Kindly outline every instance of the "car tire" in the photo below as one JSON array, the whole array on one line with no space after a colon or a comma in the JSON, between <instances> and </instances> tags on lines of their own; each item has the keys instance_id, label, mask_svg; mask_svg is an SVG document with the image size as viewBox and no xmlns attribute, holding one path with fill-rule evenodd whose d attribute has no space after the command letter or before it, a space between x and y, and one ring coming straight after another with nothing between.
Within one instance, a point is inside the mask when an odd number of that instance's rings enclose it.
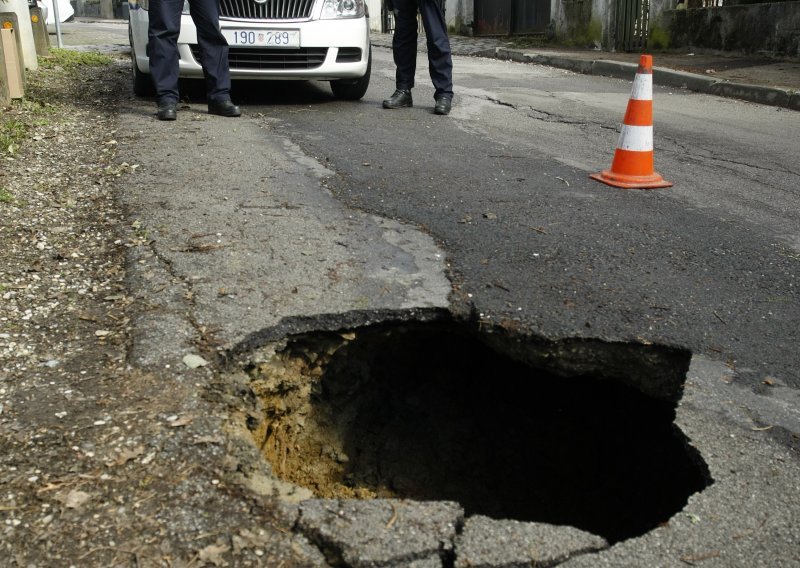
<instances>
[{"instance_id":1,"label":"car tire","mask_svg":"<svg viewBox=\"0 0 800 568\"><path fill-rule=\"evenodd\" d=\"M136 60L136 56L130 29L129 31L129 40L131 48L131 56L132 76L133 90L136 96L145 97L149 97L155 95L155 90L153 84L151 75L143 72L139 69Z\"/></svg>"},{"instance_id":2,"label":"car tire","mask_svg":"<svg viewBox=\"0 0 800 568\"><path fill-rule=\"evenodd\" d=\"M371 65L372 57L370 48L368 59L368 63L365 75L358 79L354 80L347 80L343 79L330 81L330 85L334 96L338 99L345 100L359 100L364 96L369 86L371 71Z\"/></svg>"},{"instance_id":3,"label":"car tire","mask_svg":"<svg viewBox=\"0 0 800 568\"><path fill-rule=\"evenodd\" d=\"M148 74L141 72L138 68L136 61L134 60L132 64L133 90L136 96L147 97L153 96L155 92L151 76Z\"/></svg>"}]
</instances>

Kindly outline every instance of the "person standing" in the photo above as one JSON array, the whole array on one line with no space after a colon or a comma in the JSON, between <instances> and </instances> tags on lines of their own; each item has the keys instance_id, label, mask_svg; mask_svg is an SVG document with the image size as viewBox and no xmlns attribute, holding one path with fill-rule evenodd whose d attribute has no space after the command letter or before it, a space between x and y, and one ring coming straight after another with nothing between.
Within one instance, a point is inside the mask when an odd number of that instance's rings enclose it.
<instances>
[{"instance_id":1,"label":"person standing","mask_svg":"<svg viewBox=\"0 0 800 568\"><path fill-rule=\"evenodd\" d=\"M426 36L429 71L435 91L434 96L435 102L434 113L441 115L450 114L453 96L451 49L444 15L443 4L444 0L393 0L393 10L395 17L395 28L392 45L394 62L396 66L396 89L389 99L383 100L383 108L390 109L413 107L413 100L411 90L414 86L417 45L417 12L419 11Z\"/></svg>"},{"instance_id":2,"label":"person standing","mask_svg":"<svg viewBox=\"0 0 800 568\"><path fill-rule=\"evenodd\" d=\"M179 56L177 42L180 31L181 13L185 0L150 0L149 7L148 48L150 71L156 92L157 116L158 120L175 120L177 116L177 105L179 98ZM230 96L231 83L228 56L228 45L219 28L219 0L189 0L190 14L197 30L198 43L201 55L200 61L205 79L208 113L229 117L241 116L240 108L232 103Z\"/></svg>"}]
</instances>

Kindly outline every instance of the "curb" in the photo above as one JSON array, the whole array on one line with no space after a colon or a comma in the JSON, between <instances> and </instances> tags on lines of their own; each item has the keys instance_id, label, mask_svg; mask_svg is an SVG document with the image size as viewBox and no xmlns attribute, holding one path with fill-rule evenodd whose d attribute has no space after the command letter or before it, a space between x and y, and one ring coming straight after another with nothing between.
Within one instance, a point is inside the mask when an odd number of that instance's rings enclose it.
<instances>
[{"instance_id":1,"label":"curb","mask_svg":"<svg viewBox=\"0 0 800 568\"><path fill-rule=\"evenodd\" d=\"M722 97L739 99L760 104L796 110L800 110L800 92L773 87L725 82L701 75L656 66L653 70L653 80L655 84L689 90ZM527 53L499 47L479 52L474 55L513 61L523 63L535 63L569 70L584 74L615 77L632 81L638 68L638 64L598 59L594 60L583 60L560 56L554 56L537 53Z\"/></svg>"}]
</instances>

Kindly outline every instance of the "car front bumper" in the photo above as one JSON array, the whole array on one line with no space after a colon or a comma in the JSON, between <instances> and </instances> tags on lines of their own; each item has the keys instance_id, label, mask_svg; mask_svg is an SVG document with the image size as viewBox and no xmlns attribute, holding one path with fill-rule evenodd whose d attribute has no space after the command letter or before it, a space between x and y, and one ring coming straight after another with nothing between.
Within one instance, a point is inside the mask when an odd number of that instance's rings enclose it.
<instances>
[{"instance_id":1,"label":"car front bumper","mask_svg":"<svg viewBox=\"0 0 800 568\"><path fill-rule=\"evenodd\" d=\"M298 22L270 22L246 20L220 20L220 28L263 30L300 30L300 50L288 50L281 48L232 48L230 71L232 79L273 79L322 80L355 79L362 77L366 73L369 56L369 20L365 17L355 19L302 21ZM180 60L179 73L182 78L203 78L202 68L196 56L197 48L196 30L189 16L183 16L178 44ZM294 57L302 60L306 51L313 52L313 57L309 55L307 64L285 66L279 62L281 57L289 51L296 51ZM149 63L143 49L136 49L136 57L139 70L149 73ZM360 50L360 58L354 61L353 50ZM146 43L146 28L141 39ZM233 56L233 50L241 57Z\"/></svg>"}]
</instances>

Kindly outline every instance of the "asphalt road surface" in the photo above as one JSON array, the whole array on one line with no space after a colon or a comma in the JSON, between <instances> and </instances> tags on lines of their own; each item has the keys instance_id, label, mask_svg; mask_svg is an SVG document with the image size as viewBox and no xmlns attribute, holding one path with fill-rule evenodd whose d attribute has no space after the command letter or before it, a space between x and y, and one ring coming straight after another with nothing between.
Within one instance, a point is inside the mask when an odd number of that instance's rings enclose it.
<instances>
[{"instance_id":1,"label":"asphalt road surface","mask_svg":"<svg viewBox=\"0 0 800 568\"><path fill-rule=\"evenodd\" d=\"M612 189L587 177L610 165L631 82L580 75L545 67L457 56L452 115L436 117L424 59L419 58L414 108L387 112L379 103L394 90L390 51L375 48L371 88L360 102L335 101L326 83L235 83L233 95L245 114L235 121L206 115L201 93L188 89L176 123L156 122L154 102L123 95L120 102L120 159L141 166L120 186L120 200L151 240L149 251L132 251L131 284L154 308L138 322L132 364L177 371L189 337L198 325L214 328L222 348L241 355L287 334L348 327L436 310L545 341L680 348L692 356L675 422L707 465L710 484L671 519L668 527L620 543L605 552L574 557L567 566L666 565L706 561L711 565L797 565L799 396L798 345L799 178L800 113L659 87L654 90L656 169L675 187L651 191ZM296 528L348 551L351 566L365 565L371 539L349 532L316 511L313 499ZM486 566L510 565L497 527L468 522L462 538L488 539ZM201 255L186 250L187 237L214 234L221 248ZM458 542L454 565L468 566L470 543ZM368 519L371 504L350 505L355 518ZM184 306L175 285L190 287L192 303ZM170 277L148 283L159 264Z\"/></svg>"},{"instance_id":2,"label":"asphalt road surface","mask_svg":"<svg viewBox=\"0 0 800 568\"><path fill-rule=\"evenodd\" d=\"M557 69L474 58L461 58L456 66L457 97L450 117L432 115L432 91L420 58L414 109L388 112L379 103L392 89L392 65L387 51L375 50L374 78L365 99L355 104L331 101L326 85L237 85L235 93L249 111L277 120L275 128L337 174L327 184L348 205L420 226L444 247L462 290L485 320L497 321L510 318L548 337L596 337L613 340L644 340L688 347L692 352L730 365L740 383L756 390L765 378L774 377L796 389L800 384L795 348L798 344L797 261L800 253L798 168L795 157L800 135L798 113L735 101L655 88L655 168L675 187L656 191L616 190L589 179L587 175L609 167L630 90L630 82L577 75Z\"/></svg>"}]
</instances>

